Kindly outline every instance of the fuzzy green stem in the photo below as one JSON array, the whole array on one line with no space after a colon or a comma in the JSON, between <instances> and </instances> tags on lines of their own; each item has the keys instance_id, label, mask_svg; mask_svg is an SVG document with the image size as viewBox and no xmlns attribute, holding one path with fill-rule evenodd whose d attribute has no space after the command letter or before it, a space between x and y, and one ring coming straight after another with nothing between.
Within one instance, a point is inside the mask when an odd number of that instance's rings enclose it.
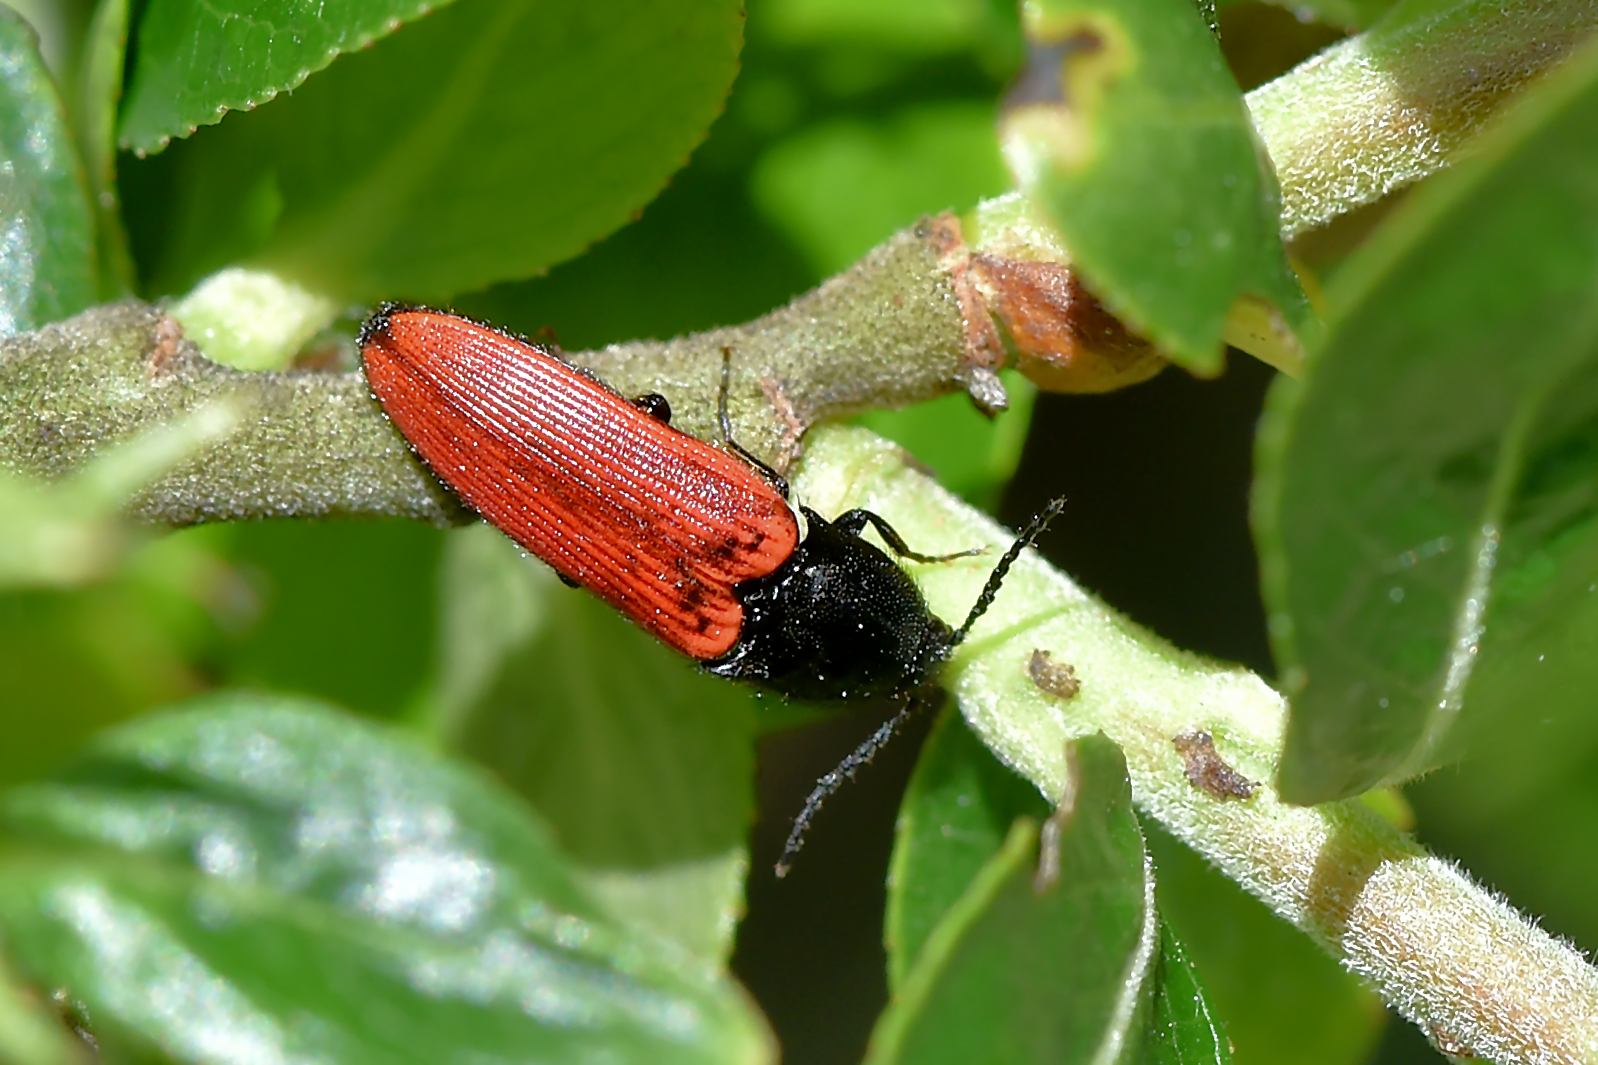
<instances>
[{"instance_id":1,"label":"fuzzy green stem","mask_svg":"<svg viewBox=\"0 0 1598 1065\"><path fill-rule=\"evenodd\" d=\"M1471 0L1449 6L1402 4L1369 31L1335 45L1247 96L1254 120L1276 168L1283 193L1282 231L1289 239L1439 171L1458 158L1507 100L1590 38L1598 24L1598 2L1584 0Z\"/></svg>"}]
</instances>

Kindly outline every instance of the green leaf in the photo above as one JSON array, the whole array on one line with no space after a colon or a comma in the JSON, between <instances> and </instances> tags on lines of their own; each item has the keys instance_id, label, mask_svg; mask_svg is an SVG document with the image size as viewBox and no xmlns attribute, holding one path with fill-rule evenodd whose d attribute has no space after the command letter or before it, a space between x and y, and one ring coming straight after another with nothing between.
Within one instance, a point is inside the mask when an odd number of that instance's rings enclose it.
<instances>
[{"instance_id":1,"label":"green leaf","mask_svg":"<svg viewBox=\"0 0 1598 1065\"><path fill-rule=\"evenodd\" d=\"M1418 774L1466 750L1528 744L1544 729L1525 729L1526 706L1541 720L1591 716L1598 679L1598 387L1598 185L1598 51L1590 47L1526 98L1468 162L1416 193L1343 270L1330 290L1330 336L1302 383L1278 382L1259 436L1255 515L1274 647L1293 706L1280 778L1283 797L1306 803L1338 798Z\"/></svg>"},{"instance_id":2,"label":"green leaf","mask_svg":"<svg viewBox=\"0 0 1598 1065\"><path fill-rule=\"evenodd\" d=\"M119 132L122 146L142 154L161 150L173 137L185 137L201 126L219 122L229 110L253 108L294 87L347 51L358 50L428 12L436 5L414 0L335 0L310 6L286 0L270 0L266 4L237 0L196 4L176 0L148 0L139 16L137 45Z\"/></svg>"},{"instance_id":3,"label":"green leaf","mask_svg":"<svg viewBox=\"0 0 1598 1065\"><path fill-rule=\"evenodd\" d=\"M55 1004L48 1001L40 990L21 981L6 958L0 954L0 1065L87 1065L87 1046L76 1039L57 1011Z\"/></svg>"},{"instance_id":4,"label":"green leaf","mask_svg":"<svg viewBox=\"0 0 1598 1065\"><path fill-rule=\"evenodd\" d=\"M332 701L359 712L394 720L412 708L430 678L434 663L430 653L436 634L436 575L446 535L421 523L400 521L340 522L277 521L245 523L229 529L229 560L247 576L252 609L247 624L233 626L212 667L222 684L297 692Z\"/></svg>"},{"instance_id":5,"label":"green leaf","mask_svg":"<svg viewBox=\"0 0 1598 1065\"><path fill-rule=\"evenodd\" d=\"M90 202L93 206L98 247L99 299L106 302L132 295L135 273L122 220L116 182L116 116L122 94L128 33L129 0L99 0L85 35L75 89L68 108L77 142L83 160Z\"/></svg>"},{"instance_id":6,"label":"green leaf","mask_svg":"<svg viewBox=\"0 0 1598 1065\"><path fill-rule=\"evenodd\" d=\"M663 930L719 962L724 959L741 901L744 843L753 820L753 749L756 721L749 690L699 672L690 661L665 647L590 593L562 586L548 567L527 557L497 530L483 524L451 533L443 566L442 671L436 729L463 751L491 768L544 814L567 852L602 873L607 892L627 897L653 893L652 908Z\"/></svg>"},{"instance_id":7,"label":"green leaf","mask_svg":"<svg viewBox=\"0 0 1598 1065\"><path fill-rule=\"evenodd\" d=\"M868 1063L1135 1061L1145 1039L1160 946L1140 831L1132 809L1124 759L1113 742L1099 735L1077 743L1078 776L1073 812L1059 836L1059 879L1040 893L1034 886L1039 827L1031 818L1016 819L998 852L982 868L930 935L873 1034Z\"/></svg>"},{"instance_id":8,"label":"green leaf","mask_svg":"<svg viewBox=\"0 0 1598 1065\"><path fill-rule=\"evenodd\" d=\"M1159 906L1168 925L1180 935L1189 957L1204 977L1204 986L1232 1044L1238 1065L1356 1065L1367 1061L1385 1025L1386 1015L1379 998L1317 945L1172 836L1153 824L1145 824L1146 844L1156 863Z\"/></svg>"},{"instance_id":9,"label":"green leaf","mask_svg":"<svg viewBox=\"0 0 1598 1065\"><path fill-rule=\"evenodd\" d=\"M1050 0L1024 7L1030 58L1001 121L1001 140L1016 181L1053 220L1090 288L1112 311L1190 370L1215 374L1223 364L1222 333L1230 310L1239 298L1266 301L1302 342L1314 323L1278 234L1279 197L1270 163L1257 143L1245 104L1210 31L1190 0Z\"/></svg>"},{"instance_id":10,"label":"green leaf","mask_svg":"<svg viewBox=\"0 0 1598 1065\"><path fill-rule=\"evenodd\" d=\"M925 744L901 808L889 886L890 893L886 923L890 990L906 996L922 949L944 916L965 905L962 898L1004 847L1013 822L1031 823L1049 815L1048 805L1030 783L1000 763L975 736L955 709L945 710ZM1156 992L1148 1032L1149 1057L1161 1062L1230 1061L1227 1038L1175 934L1161 922L1161 959L1149 979ZM1031 853L1014 868L1017 877L1030 875ZM1312 954L1315 948L1285 924L1278 922L1284 933L1297 937ZM1067 859L1061 858L1065 877L1073 876Z\"/></svg>"},{"instance_id":11,"label":"green leaf","mask_svg":"<svg viewBox=\"0 0 1598 1065\"><path fill-rule=\"evenodd\" d=\"M1151 1065L1230 1065L1232 1059L1231 1044L1182 945L1168 923L1162 921L1160 955L1157 971L1158 986L1155 996L1148 1043L1144 1058Z\"/></svg>"},{"instance_id":12,"label":"green leaf","mask_svg":"<svg viewBox=\"0 0 1598 1065\"><path fill-rule=\"evenodd\" d=\"M74 315L94 302L96 291L94 225L80 165L53 81L40 56L34 32L22 18L8 8L0 7L0 250L0 335L25 331Z\"/></svg>"},{"instance_id":13,"label":"green leaf","mask_svg":"<svg viewBox=\"0 0 1598 1065\"><path fill-rule=\"evenodd\" d=\"M14 955L31 974L82 999L102 1039L155 1048L179 1062L236 1062L283 1058L367 1063L486 1059L742 1062L769 1058L765 1035L737 992L683 952L614 918L582 889L544 831L515 800L477 776L402 737L302 701L243 695L210 698L108 735L58 782L13 790L0 804L7 839L0 851L0 923Z\"/></svg>"},{"instance_id":14,"label":"green leaf","mask_svg":"<svg viewBox=\"0 0 1598 1065\"><path fill-rule=\"evenodd\" d=\"M1015 819L1025 816L1041 822L1052 809L1035 786L999 762L973 734L955 707L945 708L925 743L901 805L890 872L885 928L890 990L901 990L929 935L982 869L998 853Z\"/></svg>"},{"instance_id":15,"label":"green leaf","mask_svg":"<svg viewBox=\"0 0 1598 1065\"><path fill-rule=\"evenodd\" d=\"M817 123L767 149L751 173L751 193L758 208L799 248L819 276L826 277L843 270L883 240L927 214L968 209L984 198L1005 192L1011 187L994 139L992 107L987 102L963 101L908 108L879 121L844 116Z\"/></svg>"},{"instance_id":16,"label":"green leaf","mask_svg":"<svg viewBox=\"0 0 1598 1065\"><path fill-rule=\"evenodd\" d=\"M347 55L288 96L198 135L123 175L149 288L179 293L213 270L238 262L272 271L315 292L346 301L398 296L436 300L502 279L526 277L570 256L629 221L682 164L720 110L735 73L743 16L736 0L685 6L665 0L632 0L620 8L579 3L488 0L445 7L364 51Z\"/></svg>"}]
</instances>

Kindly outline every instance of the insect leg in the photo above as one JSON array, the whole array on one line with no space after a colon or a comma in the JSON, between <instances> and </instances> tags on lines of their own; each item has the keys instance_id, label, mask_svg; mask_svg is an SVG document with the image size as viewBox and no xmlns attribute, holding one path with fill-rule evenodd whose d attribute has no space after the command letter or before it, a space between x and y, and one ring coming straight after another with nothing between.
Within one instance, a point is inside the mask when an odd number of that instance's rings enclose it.
<instances>
[{"instance_id":1,"label":"insect leg","mask_svg":"<svg viewBox=\"0 0 1598 1065\"><path fill-rule=\"evenodd\" d=\"M859 536L867 525L873 527L894 552L900 556L921 563L931 563L949 561L957 558L973 556L981 553L985 549L977 548L941 555L927 555L912 550L900 534L882 517L871 511L855 508L839 516L832 524L848 535Z\"/></svg>"}]
</instances>

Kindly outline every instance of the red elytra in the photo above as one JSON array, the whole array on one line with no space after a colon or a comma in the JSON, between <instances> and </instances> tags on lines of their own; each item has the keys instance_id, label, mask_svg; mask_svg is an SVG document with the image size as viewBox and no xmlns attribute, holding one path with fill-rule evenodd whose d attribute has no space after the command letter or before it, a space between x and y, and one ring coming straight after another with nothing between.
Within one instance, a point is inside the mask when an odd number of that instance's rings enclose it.
<instances>
[{"instance_id":1,"label":"red elytra","mask_svg":"<svg viewBox=\"0 0 1598 1065\"><path fill-rule=\"evenodd\" d=\"M474 509L566 578L595 592L667 644L702 662L724 655L738 642L744 615L733 586L775 572L794 552L799 540L797 521L782 494L744 460L675 429L542 348L455 315L429 310L385 307L365 325L360 342L369 383L388 414L424 461Z\"/></svg>"}]
</instances>

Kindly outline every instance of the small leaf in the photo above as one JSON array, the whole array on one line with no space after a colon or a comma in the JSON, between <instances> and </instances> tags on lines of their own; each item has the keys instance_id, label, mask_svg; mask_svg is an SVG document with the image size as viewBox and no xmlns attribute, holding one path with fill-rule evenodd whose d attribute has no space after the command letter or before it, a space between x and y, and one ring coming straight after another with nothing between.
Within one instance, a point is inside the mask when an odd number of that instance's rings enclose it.
<instances>
[{"instance_id":1,"label":"small leaf","mask_svg":"<svg viewBox=\"0 0 1598 1065\"><path fill-rule=\"evenodd\" d=\"M1190 0L1052 0L1024 7L1030 62L1012 92L1001 122L1001 142L1017 182L1053 220L1090 288L1110 310L1182 365L1202 374L1220 371L1224 350L1221 340L1230 310L1239 299L1263 300L1302 343L1313 323L1307 302L1287 261L1278 230L1280 203L1273 172L1254 134L1248 112L1208 26Z\"/></svg>"},{"instance_id":2,"label":"small leaf","mask_svg":"<svg viewBox=\"0 0 1598 1065\"><path fill-rule=\"evenodd\" d=\"M1229 1065L1232 1061L1231 1044L1181 944L1168 924L1162 921L1158 981L1148 1045L1144 1060L1154 1065Z\"/></svg>"},{"instance_id":3,"label":"small leaf","mask_svg":"<svg viewBox=\"0 0 1598 1065\"><path fill-rule=\"evenodd\" d=\"M951 910L1005 845L1008 826L1019 817L1034 821L1048 815L1048 806L1032 784L1002 765L968 728L958 711L946 710L927 739L901 809L891 873L887 926L890 989L900 994L916 969L918 954L942 918ZM1148 1034L1150 1057L1163 1063L1229 1062L1228 1041L1174 933L1162 922L1160 963L1150 980L1156 991ZM1030 875L1031 865L1023 861L1016 873ZM1062 861L1062 874L1068 878L1074 874ZM1285 934L1298 936L1284 924Z\"/></svg>"},{"instance_id":4,"label":"small leaf","mask_svg":"<svg viewBox=\"0 0 1598 1065\"><path fill-rule=\"evenodd\" d=\"M98 1036L188 1062L239 1062L281 1058L338 1062L434 1062L465 1057L636 1062L745 1062L769 1058L765 1035L737 992L683 952L616 920L582 889L544 831L510 795L404 738L302 701L225 695L111 733L58 782L13 790L0 804L7 844L1 854L0 923L17 959L32 975L85 1001Z\"/></svg>"},{"instance_id":5,"label":"small leaf","mask_svg":"<svg viewBox=\"0 0 1598 1065\"><path fill-rule=\"evenodd\" d=\"M1255 516L1274 646L1293 705L1280 779L1283 796L1306 804L1349 796L1381 783L1407 779L1467 750L1528 743L1524 708L1535 705L1537 719L1591 715L1598 663L1590 648L1598 621L1598 341L1598 185L1598 49L1590 48L1530 94L1469 162L1417 192L1343 270L1330 293L1332 331L1302 383L1278 382L1259 436Z\"/></svg>"},{"instance_id":6,"label":"small leaf","mask_svg":"<svg viewBox=\"0 0 1598 1065\"><path fill-rule=\"evenodd\" d=\"M682 942L696 944L718 963L725 958L742 895L741 871L744 843L753 820L753 750L756 722L751 691L702 673L586 591L563 587L544 563L530 559L499 532L482 524L451 533L443 566L442 665L438 730L461 750L491 768L544 814L568 853L600 873L613 898L654 891L660 924Z\"/></svg>"},{"instance_id":7,"label":"small leaf","mask_svg":"<svg viewBox=\"0 0 1598 1065\"><path fill-rule=\"evenodd\" d=\"M997 854L1016 818L1025 816L1039 822L1050 814L1050 805L1032 784L999 762L970 730L956 708L946 708L926 740L901 806L890 873L885 929L890 990L901 989L930 933L985 865Z\"/></svg>"},{"instance_id":8,"label":"small leaf","mask_svg":"<svg viewBox=\"0 0 1598 1065\"><path fill-rule=\"evenodd\" d=\"M1059 880L1040 892L1033 887L1038 849L1038 824L1027 817L1016 820L1002 846L934 929L873 1034L868 1063L989 1061L1058 1063L1136 1060L1146 1039L1159 952L1158 918L1152 911L1152 890L1122 754L1112 742L1100 735L1077 743L1078 782L1071 817L1059 835Z\"/></svg>"},{"instance_id":9,"label":"small leaf","mask_svg":"<svg viewBox=\"0 0 1598 1065\"><path fill-rule=\"evenodd\" d=\"M500 280L526 277L569 257L631 220L683 163L722 107L736 70L742 24L741 4L729 0L686 7L666 0L633 0L619 8L562 0L544 3L488 0L445 7L366 50L343 57L288 96L229 120L124 173L124 189L150 289L182 293L205 275L231 264L261 268L326 297L352 302L397 297L438 300Z\"/></svg>"},{"instance_id":10,"label":"small leaf","mask_svg":"<svg viewBox=\"0 0 1598 1065\"><path fill-rule=\"evenodd\" d=\"M94 225L81 168L54 83L39 54L36 37L30 26L10 8L0 8L0 335L22 332L71 316L93 303L96 296Z\"/></svg>"}]
</instances>

